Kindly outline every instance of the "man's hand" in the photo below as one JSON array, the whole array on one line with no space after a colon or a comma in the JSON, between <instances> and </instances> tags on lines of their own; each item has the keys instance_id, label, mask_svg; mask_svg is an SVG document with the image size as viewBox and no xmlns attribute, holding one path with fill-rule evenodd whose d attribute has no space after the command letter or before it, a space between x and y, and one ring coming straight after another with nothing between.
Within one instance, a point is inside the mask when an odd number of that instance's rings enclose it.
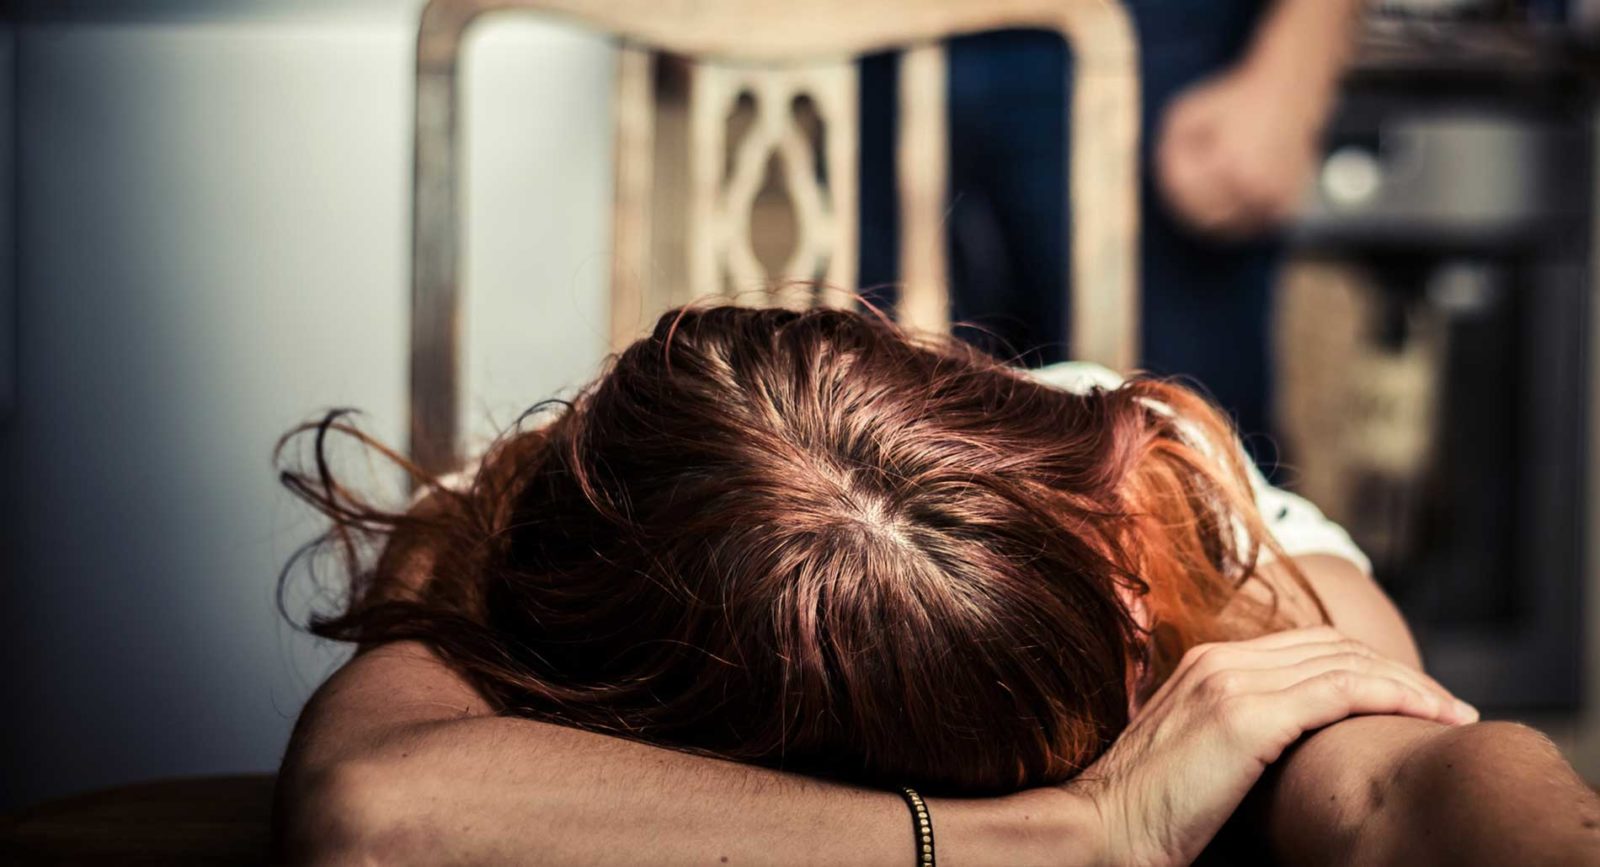
<instances>
[{"instance_id":1,"label":"man's hand","mask_svg":"<svg viewBox=\"0 0 1600 867\"><path fill-rule=\"evenodd\" d=\"M1199 83L1179 95L1168 108L1161 127L1154 162L1157 182L1172 212L1195 229L1218 237L1243 238L1283 223L1294 214L1318 158L1319 140L1326 113L1321 94L1300 89L1295 75L1282 75L1276 67L1243 64Z\"/></svg>"}]
</instances>

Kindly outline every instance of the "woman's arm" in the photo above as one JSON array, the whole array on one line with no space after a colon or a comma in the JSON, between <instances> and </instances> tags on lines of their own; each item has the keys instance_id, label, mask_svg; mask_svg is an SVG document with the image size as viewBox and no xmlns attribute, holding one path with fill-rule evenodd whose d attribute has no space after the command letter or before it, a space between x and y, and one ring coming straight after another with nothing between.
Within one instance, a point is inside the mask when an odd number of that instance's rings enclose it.
<instances>
[{"instance_id":1,"label":"woman's arm","mask_svg":"<svg viewBox=\"0 0 1600 867\"><path fill-rule=\"evenodd\" d=\"M909 812L898 796L683 753L524 719L497 717L474 691L421 644L380 646L356 657L321 688L302 715L283 766L278 793L277 837L284 859L294 863L708 864L887 865L914 863ZM1095 863L1097 818L1083 801L1049 797L1047 810L1035 794L987 800L931 800L941 865Z\"/></svg>"},{"instance_id":2,"label":"woman's arm","mask_svg":"<svg viewBox=\"0 0 1600 867\"><path fill-rule=\"evenodd\" d=\"M861 789L520 718L500 717L475 689L420 642L398 642L361 652L320 687L301 714L280 772L273 834L283 860L299 864L653 864L889 865L914 863L910 813L897 794ZM1050 798L1046 810L1035 793L964 802L930 799L940 864L1095 864L1098 820L1085 800ZM384 555L412 589L426 582L433 566L431 551L389 549ZM412 507L417 515L429 515L436 505L428 498Z\"/></svg>"},{"instance_id":3,"label":"woman's arm","mask_svg":"<svg viewBox=\"0 0 1600 867\"><path fill-rule=\"evenodd\" d=\"M1273 794L1268 829L1274 853L1285 863L1309 865L1448 865L1462 867L1519 864L1600 864L1600 802L1543 734L1515 723L1493 722L1450 728L1390 716L1345 720L1312 736L1286 758Z\"/></svg>"},{"instance_id":4,"label":"woman's arm","mask_svg":"<svg viewBox=\"0 0 1600 867\"><path fill-rule=\"evenodd\" d=\"M1275 853L1287 863L1314 865L1484 865L1566 863L1598 863L1600 853L1600 802L1544 736L1524 726L1501 722L1452 727L1410 718L1372 716L1347 719L1318 731L1285 756L1254 797L1265 810L1265 829ZM1394 659L1421 668L1414 643L1399 613L1366 572L1338 557L1315 556L1296 559L1341 631Z\"/></svg>"},{"instance_id":5,"label":"woman's arm","mask_svg":"<svg viewBox=\"0 0 1600 867\"><path fill-rule=\"evenodd\" d=\"M907 813L895 797L519 719L499 718L465 683L418 644L394 644L362 653L324 685L302 715L280 778L278 836L283 858L297 863L760 864L913 864ZM1180 864L1191 860L1272 761L1303 732L1356 713L1401 712L1433 720L1452 714L1416 673L1392 662L1347 661L1315 630L1196 650L1082 783L988 800L931 801L942 864Z\"/></svg>"}]
</instances>

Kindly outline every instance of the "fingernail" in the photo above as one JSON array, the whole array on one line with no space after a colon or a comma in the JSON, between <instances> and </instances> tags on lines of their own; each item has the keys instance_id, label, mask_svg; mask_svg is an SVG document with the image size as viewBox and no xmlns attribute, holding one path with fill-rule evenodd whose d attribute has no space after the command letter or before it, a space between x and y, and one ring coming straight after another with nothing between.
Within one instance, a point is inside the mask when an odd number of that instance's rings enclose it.
<instances>
[{"instance_id":1,"label":"fingernail","mask_svg":"<svg viewBox=\"0 0 1600 867\"><path fill-rule=\"evenodd\" d=\"M1454 703L1456 717L1464 723L1469 723L1476 722L1479 718L1479 713L1477 709L1471 705L1458 699Z\"/></svg>"}]
</instances>

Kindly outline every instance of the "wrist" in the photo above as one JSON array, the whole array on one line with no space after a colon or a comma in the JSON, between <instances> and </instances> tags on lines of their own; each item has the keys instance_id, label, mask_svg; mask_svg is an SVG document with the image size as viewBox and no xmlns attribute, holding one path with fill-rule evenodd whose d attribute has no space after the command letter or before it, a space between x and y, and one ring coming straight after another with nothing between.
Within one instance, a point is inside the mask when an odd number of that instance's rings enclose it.
<instances>
[{"instance_id":1,"label":"wrist","mask_svg":"<svg viewBox=\"0 0 1600 867\"><path fill-rule=\"evenodd\" d=\"M1321 66L1296 60L1262 46L1258 46L1239 61L1233 72L1243 83L1244 88L1253 94L1252 103L1271 107L1281 119L1291 121L1310 138L1320 138L1336 100L1341 77L1339 65Z\"/></svg>"},{"instance_id":2,"label":"wrist","mask_svg":"<svg viewBox=\"0 0 1600 867\"><path fill-rule=\"evenodd\" d=\"M938 863L943 867L987 867L993 865L1048 865L1052 867L1100 867L1107 864L1104 828L1093 800L1076 788L1066 786L1039 788L1001 797L968 799L948 798L928 798L938 849Z\"/></svg>"},{"instance_id":3,"label":"wrist","mask_svg":"<svg viewBox=\"0 0 1600 867\"><path fill-rule=\"evenodd\" d=\"M1360 18L1361 0L1317 0L1313 2L1282 2L1259 28L1235 70L1253 81L1275 105L1291 113L1319 134L1333 105L1353 49Z\"/></svg>"}]
</instances>

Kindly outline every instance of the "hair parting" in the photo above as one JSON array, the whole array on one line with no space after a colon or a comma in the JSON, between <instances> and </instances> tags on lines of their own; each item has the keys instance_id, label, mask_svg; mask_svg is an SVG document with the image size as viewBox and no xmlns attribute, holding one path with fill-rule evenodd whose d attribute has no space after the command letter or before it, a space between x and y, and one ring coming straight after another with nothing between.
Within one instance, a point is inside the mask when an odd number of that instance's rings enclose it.
<instances>
[{"instance_id":1,"label":"hair parting","mask_svg":"<svg viewBox=\"0 0 1600 867\"><path fill-rule=\"evenodd\" d=\"M1093 761L1127 723L1130 691L1159 683L1190 645L1262 633L1326 613L1262 524L1233 429L1201 396L1148 377L1080 394L1052 388L960 341L907 334L880 311L794 310L694 304L668 312L571 399L537 403L491 444L473 469L438 479L360 430L341 409L289 432L277 447L282 483L331 522L316 551L335 551L350 584L342 606L310 618L312 633L365 646L399 640L426 641L501 711L716 756L875 785L910 785L929 794L987 794L1066 780ZM380 503L357 493L335 473L331 442L340 436L401 469L420 492L411 502ZM1268 582L1259 567L1265 551L1284 562L1289 581ZM291 461L292 444L309 438L310 460Z\"/></svg>"}]
</instances>

